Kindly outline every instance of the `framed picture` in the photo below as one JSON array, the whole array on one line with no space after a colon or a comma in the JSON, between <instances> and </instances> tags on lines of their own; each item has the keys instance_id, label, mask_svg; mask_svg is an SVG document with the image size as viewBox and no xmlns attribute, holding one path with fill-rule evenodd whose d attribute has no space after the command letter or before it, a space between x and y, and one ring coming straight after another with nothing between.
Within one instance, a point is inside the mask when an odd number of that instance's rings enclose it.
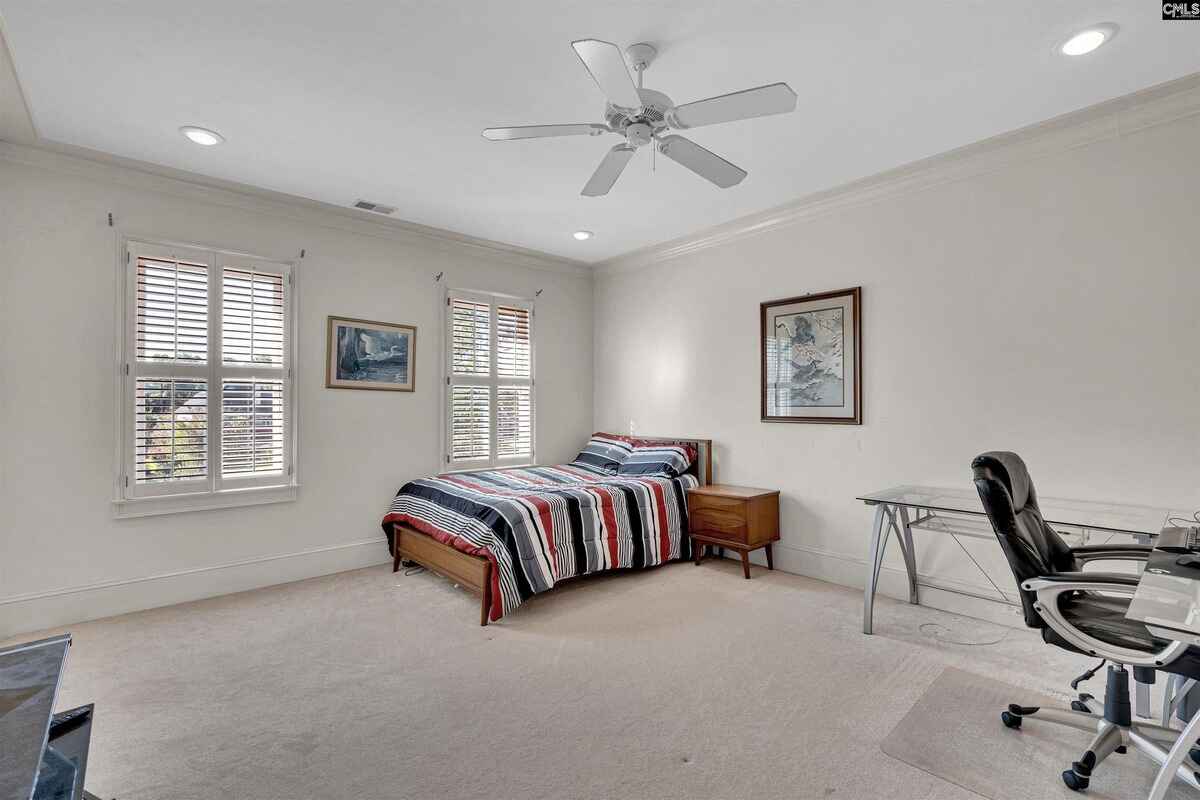
<instances>
[{"instance_id":1,"label":"framed picture","mask_svg":"<svg viewBox=\"0 0 1200 800\"><path fill-rule=\"evenodd\" d=\"M761 304L761 420L771 422L862 424L861 286L849 289L765 302Z\"/></svg>"},{"instance_id":2,"label":"framed picture","mask_svg":"<svg viewBox=\"0 0 1200 800\"><path fill-rule=\"evenodd\" d=\"M416 328L413 326L330 316L328 320L326 388L368 389L410 392L414 390Z\"/></svg>"}]
</instances>

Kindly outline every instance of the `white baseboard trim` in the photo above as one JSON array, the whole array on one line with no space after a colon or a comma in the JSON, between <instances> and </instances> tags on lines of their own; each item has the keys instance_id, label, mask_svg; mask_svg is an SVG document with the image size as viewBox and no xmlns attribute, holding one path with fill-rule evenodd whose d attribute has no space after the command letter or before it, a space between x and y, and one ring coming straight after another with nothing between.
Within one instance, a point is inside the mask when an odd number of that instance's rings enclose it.
<instances>
[{"instance_id":1,"label":"white baseboard trim","mask_svg":"<svg viewBox=\"0 0 1200 800\"><path fill-rule=\"evenodd\" d=\"M389 562L383 536L288 553L129 579L110 581L0 598L0 640L20 634L105 617L248 590ZM775 567L781 571L861 589L866 575L866 559L822 549L776 542L774 548ZM930 587L920 587L921 605L1018 628L1023 624L1018 608ZM907 578L903 569L883 568L877 594L900 601L907 600ZM985 591L981 585L938 578L945 585L960 583L962 591ZM750 555L753 563L765 566L765 554L760 550Z\"/></svg>"},{"instance_id":2,"label":"white baseboard trim","mask_svg":"<svg viewBox=\"0 0 1200 800\"><path fill-rule=\"evenodd\" d=\"M859 589L864 588L867 571L867 559L812 547L776 542L773 548L774 565L777 570ZM944 590L927 586L919 587L918 594L921 605L994 623L1014 627L1023 627L1024 623L1019 608L996 601L963 595L954 590L983 594L993 589L989 586L937 576L937 582L953 590ZM877 587L876 607L889 601L881 597L908 602L908 582L905 570L884 566ZM765 552L760 550L751 554L751 562L765 567Z\"/></svg>"},{"instance_id":3,"label":"white baseboard trim","mask_svg":"<svg viewBox=\"0 0 1200 800\"><path fill-rule=\"evenodd\" d=\"M0 598L0 640L23 633L120 614L269 586L389 562L385 540L381 537L314 548L297 552L271 555L222 564L134 578L110 581Z\"/></svg>"}]
</instances>

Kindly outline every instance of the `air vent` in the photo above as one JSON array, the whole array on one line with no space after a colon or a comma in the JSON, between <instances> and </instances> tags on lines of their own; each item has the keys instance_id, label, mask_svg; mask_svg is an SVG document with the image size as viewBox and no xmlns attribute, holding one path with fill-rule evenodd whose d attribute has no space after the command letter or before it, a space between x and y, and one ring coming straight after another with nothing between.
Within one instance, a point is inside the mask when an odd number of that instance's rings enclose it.
<instances>
[{"instance_id":1,"label":"air vent","mask_svg":"<svg viewBox=\"0 0 1200 800\"><path fill-rule=\"evenodd\" d=\"M390 215L396 211L395 207L388 206L364 200L358 200L352 205L356 208L381 214Z\"/></svg>"}]
</instances>

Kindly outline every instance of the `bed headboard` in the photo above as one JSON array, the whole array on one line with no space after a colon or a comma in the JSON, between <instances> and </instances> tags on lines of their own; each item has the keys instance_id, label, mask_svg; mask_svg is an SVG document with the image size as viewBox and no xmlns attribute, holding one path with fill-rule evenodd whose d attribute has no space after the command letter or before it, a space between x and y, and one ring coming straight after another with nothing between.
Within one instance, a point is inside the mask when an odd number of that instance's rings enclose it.
<instances>
[{"instance_id":1,"label":"bed headboard","mask_svg":"<svg viewBox=\"0 0 1200 800\"><path fill-rule=\"evenodd\" d=\"M712 459L712 440L686 437L665 437L636 435L636 439L665 444L687 444L695 448L697 452L697 457L686 473L696 476L701 485L709 485L713 482Z\"/></svg>"}]
</instances>

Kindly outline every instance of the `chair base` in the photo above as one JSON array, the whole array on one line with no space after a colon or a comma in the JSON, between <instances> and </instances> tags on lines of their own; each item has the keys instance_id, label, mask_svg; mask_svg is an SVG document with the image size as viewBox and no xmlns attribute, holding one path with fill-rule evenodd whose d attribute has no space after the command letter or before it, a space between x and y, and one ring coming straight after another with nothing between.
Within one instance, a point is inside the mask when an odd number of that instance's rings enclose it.
<instances>
[{"instance_id":1,"label":"chair base","mask_svg":"<svg viewBox=\"0 0 1200 800\"><path fill-rule=\"evenodd\" d=\"M1125 754L1131 746L1151 758L1161 767L1175 750L1174 746L1182 735L1179 731L1159 725L1129 721L1112 702L1116 682L1126 680L1129 673L1120 669L1110 672L1107 715L1105 706L1089 695L1081 694L1071 705L1074 710L1056 708L1010 705L1001 715L1002 724L1011 729L1020 729L1027 718L1094 733L1092 740L1078 761L1073 762L1062 774L1063 781L1071 790L1081 791L1087 788L1097 767L1114 753ZM1200 790L1200 765L1187 754L1175 770L1175 777ZM1164 793L1169 780L1155 782L1155 788L1162 784ZM1127 682L1123 688L1127 699L1128 689ZM1117 717L1116 721L1107 717Z\"/></svg>"}]
</instances>

